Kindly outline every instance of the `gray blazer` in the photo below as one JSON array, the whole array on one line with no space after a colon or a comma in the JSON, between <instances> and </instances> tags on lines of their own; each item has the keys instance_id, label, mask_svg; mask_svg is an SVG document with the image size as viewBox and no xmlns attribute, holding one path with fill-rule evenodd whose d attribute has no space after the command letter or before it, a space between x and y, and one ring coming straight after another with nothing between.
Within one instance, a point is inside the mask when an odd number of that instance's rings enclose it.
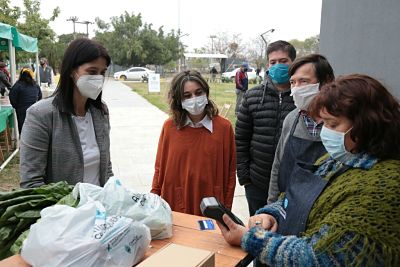
<instances>
[{"instance_id":1,"label":"gray blazer","mask_svg":"<svg viewBox=\"0 0 400 267\"><path fill-rule=\"evenodd\" d=\"M21 135L20 158L20 171L21 181L20 186L24 188L36 187L53 182L65 181L72 185L83 181L83 172L84 168L83 155L79 135L75 124L70 114L59 111L53 104L54 97L50 97L36 103L27 110L26 118ZM113 176L110 158L110 140L109 135L110 129L109 116L103 114L101 110L91 106L90 109L93 121L97 143L100 151L100 185L103 186L109 177Z\"/></svg>"}]
</instances>

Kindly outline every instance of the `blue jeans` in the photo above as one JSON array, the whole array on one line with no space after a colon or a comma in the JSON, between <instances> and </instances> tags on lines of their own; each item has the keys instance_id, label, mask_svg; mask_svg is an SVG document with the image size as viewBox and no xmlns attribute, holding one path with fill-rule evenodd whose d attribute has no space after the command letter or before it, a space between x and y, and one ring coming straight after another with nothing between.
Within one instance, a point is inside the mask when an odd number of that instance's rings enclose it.
<instances>
[{"instance_id":1,"label":"blue jeans","mask_svg":"<svg viewBox=\"0 0 400 267\"><path fill-rule=\"evenodd\" d=\"M265 187L265 189L259 188L253 185L254 184L250 184L245 186L245 191L246 197L248 204L250 216L253 216L257 210L267 205L268 191Z\"/></svg>"}]
</instances>

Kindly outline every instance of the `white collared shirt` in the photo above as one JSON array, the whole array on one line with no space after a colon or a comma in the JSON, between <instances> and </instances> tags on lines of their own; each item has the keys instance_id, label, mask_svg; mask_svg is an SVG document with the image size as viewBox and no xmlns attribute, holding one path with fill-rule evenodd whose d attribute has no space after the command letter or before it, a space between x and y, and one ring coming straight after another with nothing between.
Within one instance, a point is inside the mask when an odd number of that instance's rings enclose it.
<instances>
[{"instance_id":1,"label":"white collared shirt","mask_svg":"<svg viewBox=\"0 0 400 267\"><path fill-rule=\"evenodd\" d=\"M206 115L205 116L201 121L196 123L192 122L188 115L185 122L184 126L182 127L189 126L193 128L199 128L203 127L207 129L211 134L213 131L213 124L211 119Z\"/></svg>"}]
</instances>

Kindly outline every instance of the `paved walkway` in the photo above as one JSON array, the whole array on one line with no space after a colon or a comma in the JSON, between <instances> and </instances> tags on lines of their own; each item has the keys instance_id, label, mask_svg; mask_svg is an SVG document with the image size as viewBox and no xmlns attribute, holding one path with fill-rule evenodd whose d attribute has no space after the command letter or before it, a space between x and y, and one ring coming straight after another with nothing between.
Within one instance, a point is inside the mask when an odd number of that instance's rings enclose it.
<instances>
[{"instance_id":1,"label":"paved walkway","mask_svg":"<svg viewBox=\"0 0 400 267\"><path fill-rule=\"evenodd\" d=\"M125 185L141 192L150 192L154 170L154 166L159 136L163 123L168 116L163 112L136 93L131 91L129 87L120 82L110 79L105 82L103 94L103 98L109 107L111 128L111 157L114 174L123 181ZM248 210L243 188L237 184L235 192L233 207L233 212L246 223L248 219Z\"/></svg>"}]
</instances>

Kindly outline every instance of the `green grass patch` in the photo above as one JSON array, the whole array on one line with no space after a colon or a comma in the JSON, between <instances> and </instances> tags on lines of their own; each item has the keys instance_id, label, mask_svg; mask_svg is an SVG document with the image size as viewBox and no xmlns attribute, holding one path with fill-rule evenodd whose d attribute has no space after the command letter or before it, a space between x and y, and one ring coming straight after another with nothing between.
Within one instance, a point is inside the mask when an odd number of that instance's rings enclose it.
<instances>
[{"instance_id":1,"label":"green grass patch","mask_svg":"<svg viewBox=\"0 0 400 267\"><path fill-rule=\"evenodd\" d=\"M227 115L227 119L229 119L233 126L235 125L236 119L234 111L236 102L235 85L234 83L210 83L210 99L214 101L217 105L220 111L222 106L227 103L231 104L230 110ZM168 113L169 109L167 98L167 94L169 89L170 83L164 80L161 80L160 87L160 93L148 93L148 83L141 83L123 82L128 86L135 92L139 94L161 110Z\"/></svg>"},{"instance_id":2,"label":"green grass patch","mask_svg":"<svg viewBox=\"0 0 400 267\"><path fill-rule=\"evenodd\" d=\"M19 188L20 177L19 174L19 154L17 154L0 173L0 191L9 191L15 188Z\"/></svg>"}]
</instances>

